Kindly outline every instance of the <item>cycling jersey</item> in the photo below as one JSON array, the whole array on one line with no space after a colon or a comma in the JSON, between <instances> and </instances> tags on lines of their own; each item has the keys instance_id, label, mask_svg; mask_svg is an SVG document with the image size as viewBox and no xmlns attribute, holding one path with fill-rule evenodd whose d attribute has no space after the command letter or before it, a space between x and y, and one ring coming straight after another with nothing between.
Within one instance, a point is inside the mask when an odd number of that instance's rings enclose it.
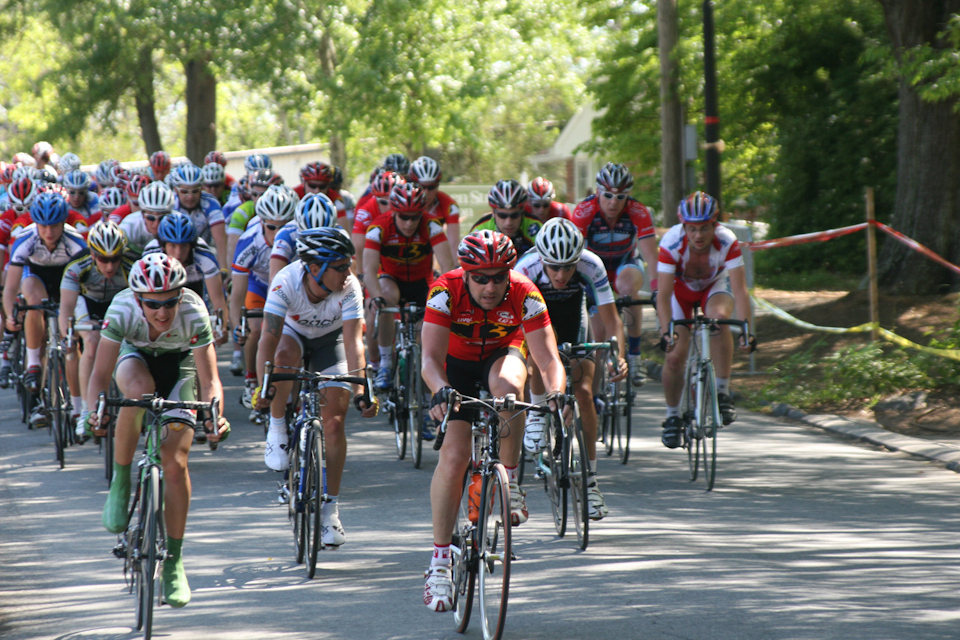
<instances>
[{"instance_id":1,"label":"cycling jersey","mask_svg":"<svg viewBox=\"0 0 960 640\"><path fill-rule=\"evenodd\" d=\"M392 214L392 210L388 209L384 214L381 214L376 198L369 198L364 205L358 205L354 214L354 221L352 229L352 233L365 235L371 223L381 215Z\"/></svg>"},{"instance_id":2,"label":"cycling jersey","mask_svg":"<svg viewBox=\"0 0 960 640\"><path fill-rule=\"evenodd\" d=\"M388 275L398 280L408 282L427 279L432 275L433 247L446 242L447 238L441 225L436 221L422 215L419 225L411 237L405 236L398 230L393 213L389 212L375 219L371 224L366 234L365 249L379 250L381 257L380 273Z\"/></svg>"},{"instance_id":3,"label":"cycling jersey","mask_svg":"<svg viewBox=\"0 0 960 640\"><path fill-rule=\"evenodd\" d=\"M239 239L235 252L232 268L233 274L248 275L248 292L253 294L259 298L260 306L267 295L267 286L270 281L269 272L269 262L272 246L266 242L263 232L263 225L257 224L251 226ZM248 308L254 308L258 305L245 303Z\"/></svg>"},{"instance_id":4,"label":"cycling jersey","mask_svg":"<svg viewBox=\"0 0 960 640\"><path fill-rule=\"evenodd\" d=\"M209 345L213 342L213 334L206 306L198 295L185 287L182 291L182 299L170 329L151 340L149 336L150 327L136 298L136 294L131 289L127 289L118 294L111 303L104 321L101 336L111 341L131 346L154 356L166 353L182 353Z\"/></svg>"},{"instance_id":5,"label":"cycling jersey","mask_svg":"<svg viewBox=\"0 0 960 640\"><path fill-rule=\"evenodd\" d=\"M293 262L297 257L296 243L298 235L298 228L295 221L291 221L286 224L276 233L270 257L271 259L276 257L284 260L288 263Z\"/></svg>"},{"instance_id":6,"label":"cycling jersey","mask_svg":"<svg viewBox=\"0 0 960 640\"><path fill-rule=\"evenodd\" d=\"M142 210L131 214L125 217L120 224L120 228L124 233L128 241L128 250L133 254L139 257L143 253L144 249L149 242L156 238L156 235L151 233L147 230Z\"/></svg>"},{"instance_id":7,"label":"cycling jersey","mask_svg":"<svg viewBox=\"0 0 960 640\"><path fill-rule=\"evenodd\" d=\"M606 221L601 210L598 195L592 195L576 206L571 218L587 239L587 248L599 256L603 262L607 271L615 273L620 265L637 256L638 241L656 235L649 212L645 206L633 198L628 198L625 206L612 228Z\"/></svg>"},{"instance_id":8,"label":"cycling jersey","mask_svg":"<svg viewBox=\"0 0 960 640\"><path fill-rule=\"evenodd\" d=\"M82 296L95 303L109 303L119 292L127 288L127 278L133 262L122 260L120 267L112 277L108 279L99 271L88 247L78 254L65 268L60 287L64 289L77 292Z\"/></svg>"},{"instance_id":9,"label":"cycling jersey","mask_svg":"<svg viewBox=\"0 0 960 640\"><path fill-rule=\"evenodd\" d=\"M231 216L243 201L240 196L239 189L239 184L234 184L231 188L225 204L222 206L222 210L225 220L230 220Z\"/></svg>"},{"instance_id":10,"label":"cycling jersey","mask_svg":"<svg viewBox=\"0 0 960 640\"><path fill-rule=\"evenodd\" d=\"M119 225L124 219L132 213L132 209L130 203L125 203L114 209L114 211L109 214L109 219Z\"/></svg>"},{"instance_id":11,"label":"cycling jersey","mask_svg":"<svg viewBox=\"0 0 960 640\"><path fill-rule=\"evenodd\" d=\"M571 219L572 215L567 205L556 201L551 201L550 206L546 213L539 219L544 223L549 220L558 217L567 219ZM529 200L524 205L524 213L530 217L538 218ZM543 211L543 208L537 211Z\"/></svg>"},{"instance_id":12,"label":"cycling jersey","mask_svg":"<svg viewBox=\"0 0 960 640\"><path fill-rule=\"evenodd\" d=\"M521 256L534 247L535 243L535 236L543 224L535 218L524 215L516 236L511 238L518 255ZM498 231L493 213L491 212L481 217L473 226L471 231L484 230Z\"/></svg>"},{"instance_id":13,"label":"cycling jersey","mask_svg":"<svg viewBox=\"0 0 960 640\"><path fill-rule=\"evenodd\" d=\"M17 216L13 209L8 209L0 218L0 242L4 245L8 245L17 238L24 229L33 224L31 214L28 210ZM80 233L85 234L87 230L87 225L85 220L76 211L70 210L66 222ZM9 224L6 223L10 220Z\"/></svg>"},{"instance_id":14,"label":"cycling jersey","mask_svg":"<svg viewBox=\"0 0 960 640\"><path fill-rule=\"evenodd\" d=\"M83 206L75 208L71 206L70 208L78 213L84 220L88 221L91 226L98 220L102 214L98 196L95 192L87 191L86 200ZM90 220L92 216L96 216L95 220Z\"/></svg>"},{"instance_id":15,"label":"cycling jersey","mask_svg":"<svg viewBox=\"0 0 960 640\"><path fill-rule=\"evenodd\" d=\"M245 232L250 221L256 217L255 212L255 203L252 200L242 203L234 209L231 215L227 229L227 233L231 235L241 235Z\"/></svg>"},{"instance_id":16,"label":"cycling jersey","mask_svg":"<svg viewBox=\"0 0 960 640\"><path fill-rule=\"evenodd\" d=\"M82 251L86 248L86 243L80 233L70 225L64 225L63 232L52 252L41 240L35 225L30 225L18 236L11 251L10 265L23 267L23 277L32 276L38 277L43 283L50 298L58 302L60 297L60 287L65 267Z\"/></svg>"},{"instance_id":17,"label":"cycling jersey","mask_svg":"<svg viewBox=\"0 0 960 640\"><path fill-rule=\"evenodd\" d=\"M333 292L318 303L311 302L308 297L304 280L305 265L298 260L286 266L277 273L267 296L264 312L279 316L284 318L284 332L291 330L307 339L313 339L330 334L339 333L342 329L344 321L360 319L363 315L362 301L363 297L361 287L357 278L352 275L348 276L343 291Z\"/></svg>"},{"instance_id":18,"label":"cycling jersey","mask_svg":"<svg viewBox=\"0 0 960 640\"><path fill-rule=\"evenodd\" d=\"M442 224L459 224L460 220L460 210L456 200L442 191L438 191L436 200L433 205L425 212L428 216L437 220Z\"/></svg>"},{"instance_id":19,"label":"cycling jersey","mask_svg":"<svg viewBox=\"0 0 960 640\"><path fill-rule=\"evenodd\" d=\"M219 277L219 264L214 252L202 238L198 238L191 252L191 258L189 262L182 263L187 273L187 286L203 297L205 290L205 280L215 276ZM144 248L143 255L162 252L163 250L158 239L153 239Z\"/></svg>"},{"instance_id":20,"label":"cycling jersey","mask_svg":"<svg viewBox=\"0 0 960 640\"><path fill-rule=\"evenodd\" d=\"M225 223L225 219L218 200L211 194L201 191L200 200L197 206L189 211L180 204L179 198L175 196L174 211L179 211L190 216L194 224L198 237L202 238L209 243L213 242L211 228Z\"/></svg>"},{"instance_id":21,"label":"cycling jersey","mask_svg":"<svg viewBox=\"0 0 960 640\"><path fill-rule=\"evenodd\" d=\"M660 242L658 262L658 272L675 275L677 285L694 292L707 290L731 269L744 266L744 262L741 250L735 234L721 224L716 225L715 235L708 254L691 254L689 243L683 224L677 224L669 229Z\"/></svg>"},{"instance_id":22,"label":"cycling jersey","mask_svg":"<svg viewBox=\"0 0 960 640\"><path fill-rule=\"evenodd\" d=\"M504 347L518 347L524 355L526 351L524 334L551 326L550 319L544 299L535 285L525 276L513 270L509 271L510 283L505 298L495 309L487 311L481 308L470 298L462 267L442 275L435 283L429 292L424 321L451 329L448 355L463 360L481 360Z\"/></svg>"}]
</instances>

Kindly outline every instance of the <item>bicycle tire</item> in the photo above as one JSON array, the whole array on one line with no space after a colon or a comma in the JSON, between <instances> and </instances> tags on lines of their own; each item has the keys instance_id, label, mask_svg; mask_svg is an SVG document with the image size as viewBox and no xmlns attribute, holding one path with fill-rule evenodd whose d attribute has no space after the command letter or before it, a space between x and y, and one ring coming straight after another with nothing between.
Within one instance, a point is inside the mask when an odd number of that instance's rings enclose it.
<instances>
[{"instance_id":1,"label":"bicycle tire","mask_svg":"<svg viewBox=\"0 0 960 640\"><path fill-rule=\"evenodd\" d=\"M141 557L137 574L139 582L137 588L138 612L138 630L142 628L144 640L150 640L152 633L154 603L159 595L156 590L160 572L158 566L158 537L161 515L161 494L159 470L156 466L150 466L142 490L144 494L141 500L141 516L143 524L141 542Z\"/></svg>"},{"instance_id":2,"label":"bicycle tire","mask_svg":"<svg viewBox=\"0 0 960 640\"><path fill-rule=\"evenodd\" d=\"M287 473L288 517L290 519L294 538L296 563L300 564L304 562L306 543L302 517L302 505L298 503L299 479L301 466L299 440L299 431L295 430L292 442L291 458Z\"/></svg>"},{"instance_id":3,"label":"bicycle tire","mask_svg":"<svg viewBox=\"0 0 960 640\"><path fill-rule=\"evenodd\" d=\"M313 579L315 575L318 556L322 545L321 522L322 500L325 492L323 471L325 455L322 429L318 420L314 419L309 422L306 428L309 428L307 479L304 508L309 522L307 533L307 575L309 579Z\"/></svg>"},{"instance_id":4,"label":"bicycle tire","mask_svg":"<svg viewBox=\"0 0 960 640\"><path fill-rule=\"evenodd\" d=\"M407 422L408 416L406 407L403 401L404 397L401 387L400 367L398 362L398 367L395 367L392 395L394 402L394 407L392 411L391 418L395 431L396 443L398 459L404 460L406 456L407 436Z\"/></svg>"},{"instance_id":5,"label":"bicycle tire","mask_svg":"<svg viewBox=\"0 0 960 640\"><path fill-rule=\"evenodd\" d=\"M420 360L419 347L413 343L406 360L407 388L408 426L410 446L414 468L420 469L422 461L423 435L423 399L422 380L420 372Z\"/></svg>"},{"instance_id":6,"label":"bicycle tire","mask_svg":"<svg viewBox=\"0 0 960 640\"><path fill-rule=\"evenodd\" d=\"M621 408L622 413L618 417L618 427L616 432L618 456L621 464L627 464L629 457L630 451L629 447L631 434L633 401L635 396L635 392L628 380L621 385L623 393Z\"/></svg>"},{"instance_id":7,"label":"bicycle tire","mask_svg":"<svg viewBox=\"0 0 960 640\"><path fill-rule=\"evenodd\" d=\"M611 403L608 408L609 412L609 440L606 444L608 455L612 455L617 448L617 443L620 437L621 422L621 418L623 414L624 396L624 383L623 381L616 383L609 383L609 395Z\"/></svg>"},{"instance_id":8,"label":"bicycle tire","mask_svg":"<svg viewBox=\"0 0 960 640\"><path fill-rule=\"evenodd\" d=\"M701 431L702 435L702 451L704 474L707 491L712 491L715 482L716 470L716 455L717 435L722 422L719 412L714 369L711 363L706 363L703 374L705 378L702 391L702 407L701 411L702 421Z\"/></svg>"},{"instance_id":9,"label":"bicycle tire","mask_svg":"<svg viewBox=\"0 0 960 640\"><path fill-rule=\"evenodd\" d=\"M56 457L59 467L63 470L65 463L65 451L67 439L64 430L61 407L62 401L62 390L60 386L60 368L59 359L54 351L48 358L47 366L48 370L47 385L45 393L47 419L54 438Z\"/></svg>"},{"instance_id":10,"label":"bicycle tire","mask_svg":"<svg viewBox=\"0 0 960 640\"><path fill-rule=\"evenodd\" d=\"M563 487L562 476L562 449L558 450L555 440L555 432L551 424L553 416L548 416L548 420L545 426L546 442L544 450L538 455L544 478L544 488L549 498L555 528L559 537L564 537L566 531L567 517L567 488Z\"/></svg>"},{"instance_id":11,"label":"bicycle tire","mask_svg":"<svg viewBox=\"0 0 960 640\"><path fill-rule=\"evenodd\" d=\"M580 549L585 551L589 543L589 506L586 494L587 490L589 471L582 424L578 408L574 408L575 416L573 424L570 428L573 437L568 438L570 443L569 452L570 496L571 508L573 512L575 528Z\"/></svg>"},{"instance_id":12,"label":"bicycle tire","mask_svg":"<svg viewBox=\"0 0 960 640\"><path fill-rule=\"evenodd\" d=\"M477 574L474 543L476 526L469 518L469 487L472 475L469 468L465 473L456 526L452 539L452 546L456 547L451 568L454 590L453 603L454 619L458 633L464 633L468 627L472 611Z\"/></svg>"},{"instance_id":13,"label":"bicycle tire","mask_svg":"<svg viewBox=\"0 0 960 640\"><path fill-rule=\"evenodd\" d=\"M115 421L112 419L107 427L107 431L103 448L104 452L105 475L108 486L112 482L113 472L114 447L115 443L114 439L115 435Z\"/></svg>"},{"instance_id":14,"label":"bicycle tire","mask_svg":"<svg viewBox=\"0 0 960 640\"><path fill-rule=\"evenodd\" d=\"M478 525L478 553L479 602L484 640L500 640L505 625L508 601L512 550L510 495L508 475L502 463L494 463L491 474L484 477L481 493L480 517Z\"/></svg>"}]
</instances>

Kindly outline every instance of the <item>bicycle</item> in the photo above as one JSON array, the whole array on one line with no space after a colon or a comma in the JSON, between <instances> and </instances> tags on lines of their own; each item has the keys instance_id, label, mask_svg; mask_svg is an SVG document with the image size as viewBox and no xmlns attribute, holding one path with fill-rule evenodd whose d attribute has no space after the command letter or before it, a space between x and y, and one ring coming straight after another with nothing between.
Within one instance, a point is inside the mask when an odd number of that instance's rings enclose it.
<instances>
[{"instance_id":1,"label":"bicycle","mask_svg":"<svg viewBox=\"0 0 960 640\"><path fill-rule=\"evenodd\" d=\"M394 372L392 388L381 401L384 407L388 409L391 423L394 425L398 459L405 459L408 436L414 468L420 469L422 461L423 425L426 403L424 396L424 385L421 375L421 348L417 340L417 326L425 314L425 308L410 304L402 304L397 307L381 307L375 317L374 328L374 335L378 335L380 313L400 314L400 319L395 321L397 325L395 350L397 362Z\"/></svg>"},{"instance_id":2,"label":"bicycle","mask_svg":"<svg viewBox=\"0 0 960 640\"><path fill-rule=\"evenodd\" d=\"M240 333L246 341L250 333L249 319L262 319L264 312L262 308L258 309L247 309L244 305L241 310L239 325ZM264 435L266 435L269 429L269 420L264 418L263 413L254 411L251 415L251 421L255 424L261 424L264 430ZM244 398L242 394L239 401L242 406L247 407L244 403Z\"/></svg>"},{"instance_id":3,"label":"bicycle","mask_svg":"<svg viewBox=\"0 0 960 640\"><path fill-rule=\"evenodd\" d=\"M478 581L483 636L485 640L498 640L502 637L507 611L511 565L513 558L509 479L506 469L499 459L499 442L502 419L498 412L505 411L540 409L544 407L518 401L512 393L500 398L486 399L460 395L460 408L479 407L483 410L472 426L473 446L471 460L464 477L463 490L451 544L453 558L452 575L454 590L454 617L458 633L466 632L471 615L475 588ZM453 406L450 402L445 418L439 427L434 449L440 450ZM478 500L471 487L478 477L481 481ZM471 517L471 499L478 516Z\"/></svg>"},{"instance_id":4,"label":"bicycle","mask_svg":"<svg viewBox=\"0 0 960 640\"><path fill-rule=\"evenodd\" d=\"M136 595L136 630L143 630L144 640L151 639L154 607L163 605L162 562L167 558L163 490L163 470L161 462L162 415L165 411L177 409L203 411L209 410L215 426L218 421L219 399L215 398L209 402L170 401L148 393L139 400L121 398L108 398L106 393L100 393L97 411L97 424L101 424L106 407L133 407L150 410L154 416L145 424L146 440L143 455L138 464L139 478L134 499L129 511L127 527L112 552L118 558L124 560L124 577L130 592ZM215 442L210 444L213 451Z\"/></svg>"},{"instance_id":5,"label":"bicycle","mask_svg":"<svg viewBox=\"0 0 960 640\"><path fill-rule=\"evenodd\" d=\"M293 527L296 560L298 564L306 561L308 579L315 576L318 553L321 548L321 504L328 502L324 433L320 408L322 392L318 387L325 382L344 382L364 385L366 392L364 398L368 404L372 396L372 368L367 367L365 378L346 375L325 375L290 366L294 373L274 373L275 364L266 361L262 388L265 398L273 398L275 391L270 382L289 381L300 383L299 408L293 420L288 423L288 442L297 445L288 447L290 461L284 483L280 484L281 503L287 503L288 515Z\"/></svg>"},{"instance_id":6,"label":"bicycle","mask_svg":"<svg viewBox=\"0 0 960 640\"><path fill-rule=\"evenodd\" d=\"M25 371L24 365L26 348L24 330L19 330L10 334L0 346L7 354L11 367L7 380L8 386L12 385L16 392L21 413L21 422L28 423L29 414L33 406L34 397L26 388L23 379ZM27 304L22 296L18 296L13 312L14 317L18 315L18 309Z\"/></svg>"},{"instance_id":7,"label":"bicycle","mask_svg":"<svg viewBox=\"0 0 960 640\"><path fill-rule=\"evenodd\" d=\"M720 414L716 386L716 377L710 353L711 334L718 332L721 325L739 326L742 332L741 339L745 340L749 334L747 321L712 319L704 316L699 307L694 305L694 319L673 320L670 324L669 335L674 336L674 327L679 326L691 327L691 338L684 375L684 382L680 407L683 426L681 447L687 451L691 482L697 481L701 459L706 483L706 491L712 491L715 482L717 447L717 435L723 424Z\"/></svg>"}]
</instances>

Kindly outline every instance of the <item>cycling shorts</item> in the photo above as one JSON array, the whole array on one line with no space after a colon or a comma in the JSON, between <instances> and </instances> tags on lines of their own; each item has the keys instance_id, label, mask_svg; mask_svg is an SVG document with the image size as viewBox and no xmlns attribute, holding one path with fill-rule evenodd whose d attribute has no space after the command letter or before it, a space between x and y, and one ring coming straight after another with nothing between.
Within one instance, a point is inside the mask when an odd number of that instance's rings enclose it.
<instances>
[{"instance_id":1,"label":"cycling shorts","mask_svg":"<svg viewBox=\"0 0 960 640\"><path fill-rule=\"evenodd\" d=\"M80 295L77 300L74 312L75 322L78 324L101 322L105 317L110 301L101 301L90 299L83 295Z\"/></svg>"},{"instance_id":2,"label":"cycling shorts","mask_svg":"<svg viewBox=\"0 0 960 640\"><path fill-rule=\"evenodd\" d=\"M159 397L174 401L196 401L196 373L192 351L174 352L152 355L124 342L121 346L117 367L127 359L137 359L146 366L155 384L155 393ZM192 429L196 429L196 411L179 409L164 412L161 418L161 424L165 426L171 423L182 423ZM166 436L166 429L162 435Z\"/></svg>"},{"instance_id":3,"label":"cycling shorts","mask_svg":"<svg viewBox=\"0 0 960 640\"><path fill-rule=\"evenodd\" d=\"M697 304L705 311L708 299L715 295L722 294L733 296L728 274L724 273L721 277L708 288L701 291L693 291L684 284L682 280L676 279L672 303L672 319L693 319L693 304Z\"/></svg>"},{"instance_id":4,"label":"cycling shorts","mask_svg":"<svg viewBox=\"0 0 960 640\"><path fill-rule=\"evenodd\" d=\"M245 297L244 306L248 309L264 309L267 295L267 285L258 278L251 274L248 280L248 285Z\"/></svg>"},{"instance_id":5,"label":"cycling shorts","mask_svg":"<svg viewBox=\"0 0 960 640\"><path fill-rule=\"evenodd\" d=\"M65 265L57 266L39 266L23 265L22 278L33 277L39 280L45 287L47 294L47 298L59 304L60 300L60 286L62 279Z\"/></svg>"},{"instance_id":6,"label":"cycling shorts","mask_svg":"<svg viewBox=\"0 0 960 640\"><path fill-rule=\"evenodd\" d=\"M348 371L343 340L342 329L316 338L306 338L285 323L281 332L296 341L300 348L303 362L308 370L327 375L347 375ZM324 382L318 388L333 387L343 388L349 390L353 388L351 384L343 382Z\"/></svg>"},{"instance_id":7,"label":"cycling shorts","mask_svg":"<svg viewBox=\"0 0 960 640\"><path fill-rule=\"evenodd\" d=\"M493 352L490 356L482 360L472 361L464 360L448 355L446 359L446 374L450 386L462 394L477 397L481 389L489 392L489 378L492 367L500 359L509 356L519 358L526 367L526 348L510 345ZM464 420L471 423L479 417L479 409L473 408L467 408L451 413L450 420Z\"/></svg>"},{"instance_id":8,"label":"cycling shorts","mask_svg":"<svg viewBox=\"0 0 960 640\"><path fill-rule=\"evenodd\" d=\"M399 280L392 275L381 272L378 277L381 279L389 279L396 283L400 294L400 303L404 302L415 305L422 309L426 306L426 301L430 286L429 278L410 281Z\"/></svg>"},{"instance_id":9,"label":"cycling shorts","mask_svg":"<svg viewBox=\"0 0 960 640\"><path fill-rule=\"evenodd\" d=\"M643 263L639 257L627 254L612 270L605 261L607 268L607 277L615 293L619 295L628 295L633 296L637 292L621 292L617 290L617 276L626 269L635 269L639 271L641 276L645 276L645 271Z\"/></svg>"}]
</instances>

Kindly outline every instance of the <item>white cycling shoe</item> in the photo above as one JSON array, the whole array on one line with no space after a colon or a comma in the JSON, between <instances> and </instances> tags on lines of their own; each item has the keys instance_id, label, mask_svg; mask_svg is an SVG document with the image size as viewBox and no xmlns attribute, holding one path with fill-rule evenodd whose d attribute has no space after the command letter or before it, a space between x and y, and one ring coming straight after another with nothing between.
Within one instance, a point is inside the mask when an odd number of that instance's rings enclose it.
<instances>
[{"instance_id":1,"label":"white cycling shoe","mask_svg":"<svg viewBox=\"0 0 960 640\"><path fill-rule=\"evenodd\" d=\"M289 457L287 449L288 442L286 433L270 430L267 435L264 457L265 464L270 469L274 471L283 471L287 469L289 465Z\"/></svg>"},{"instance_id":2,"label":"white cycling shoe","mask_svg":"<svg viewBox=\"0 0 960 640\"><path fill-rule=\"evenodd\" d=\"M447 565L433 565L425 573L426 580L423 595L424 604L434 612L443 612L451 610L453 606L453 588L451 567Z\"/></svg>"},{"instance_id":3,"label":"white cycling shoe","mask_svg":"<svg viewBox=\"0 0 960 640\"><path fill-rule=\"evenodd\" d=\"M338 547L346 542L345 532L341 524L337 510L329 503L324 503L321 508L321 541L323 545Z\"/></svg>"},{"instance_id":4,"label":"white cycling shoe","mask_svg":"<svg viewBox=\"0 0 960 640\"><path fill-rule=\"evenodd\" d=\"M547 416L541 413L530 411L527 415L524 433L523 448L532 454L536 454L542 451L546 445L545 430L547 426Z\"/></svg>"}]
</instances>

